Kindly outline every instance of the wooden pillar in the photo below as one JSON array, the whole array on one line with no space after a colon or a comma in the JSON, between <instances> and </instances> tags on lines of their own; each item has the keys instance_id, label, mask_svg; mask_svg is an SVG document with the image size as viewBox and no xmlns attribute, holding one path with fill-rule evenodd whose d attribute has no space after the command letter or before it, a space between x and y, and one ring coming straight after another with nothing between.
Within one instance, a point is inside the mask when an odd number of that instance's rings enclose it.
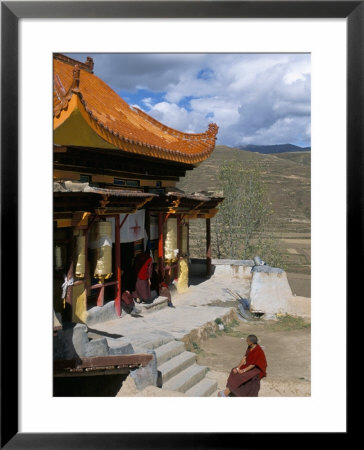
<instances>
[{"instance_id":1,"label":"wooden pillar","mask_svg":"<svg viewBox=\"0 0 364 450\"><path fill-rule=\"evenodd\" d=\"M73 228L70 228L68 232L69 233L68 237L69 237L68 243L67 254L67 263L68 269L66 277L67 281L74 278L74 243ZM71 322L73 313L72 309L73 307L73 286L71 285L67 287L66 292L65 299L64 308L62 316L62 320L65 322Z\"/></svg>"},{"instance_id":2,"label":"wooden pillar","mask_svg":"<svg viewBox=\"0 0 364 450\"><path fill-rule=\"evenodd\" d=\"M121 263L120 240L120 216L119 214L115 216L115 268L116 278L117 282L115 290L115 308L117 316L121 316Z\"/></svg>"},{"instance_id":3,"label":"wooden pillar","mask_svg":"<svg viewBox=\"0 0 364 450\"><path fill-rule=\"evenodd\" d=\"M100 289L99 287L99 292L97 300L97 306L102 307L104 304L104 294L105 288L103 285Z\"/></svg>"},{"instance_id":4,"label":"wooden pillar","mask_svg":"<svg viewBox=\"0 0 364 450\"><path fill-rule=\"evenodd\" d=\"M158 217L158 259L159 273L160 277L163 277L163 261L164 257L163 238L163 234L164 214L159 212Z\"/></svg>"},{"instance_id":5,"label":"wooden pillar","mask_svg":"<svg viewBox=\"0 0 364 450\"><path fill-rule=\"evenodd\" d=\"M211 275L211 225L210 218L207 218L206 221L206 274L209 278Z\"/></svg>"},{"instance_id":6,"label":"wooden pillar","mask_svg":"<svg viewBox=\"0 0 364 450\"><path fill-rule=\"evenodd\" d=\"M65 299L65 307L62 319L66 322L70 322L72 321L72 317L73 311L72 312L73 304L73 286L71 285L67 287ZM72 259L67 273L67 280L69 280L74 277L74 264L73 259ZM73 252L71 254L71 258L74 258L73 257ZM69 246L71 247L73 251L73 246L73 245ZM73 241L73 236L72 239Z\"/></svg>"}]
</instances>

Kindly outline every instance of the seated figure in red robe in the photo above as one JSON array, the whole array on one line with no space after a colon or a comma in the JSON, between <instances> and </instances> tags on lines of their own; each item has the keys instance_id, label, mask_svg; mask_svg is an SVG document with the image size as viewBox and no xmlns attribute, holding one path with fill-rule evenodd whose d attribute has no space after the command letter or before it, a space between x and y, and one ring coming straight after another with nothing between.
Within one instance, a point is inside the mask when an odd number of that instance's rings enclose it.
<instances>
[{"instance_id":1,"label":"seated figure in red robe","mask_svg":"<svg viewBox=\"0 0 364 450\"><path fill-rule=\"evenodd\" d=\"M248 335L247 340L248 348L244 356L238 366L232 369L228 378L225 390L218 393L218 396L223 397L231 396L246 397L257 397L260 389L260 380L266 376L267 361L263 350L258 343L258 338L254 335Z\"/></svg>"},{"instance_id":2,"label":"seated figure in red robe","mask_svg":"<svg viewBox=\"0 0 364 450\"><path fill-rule=\"evenodd\" d=\"M137 255L134 262L134 268L137 275L135 289L136 290L132 293L134 298L139 298L142 302L149 303L151 302L150 279L152 272L152 259L148 251Z\"/></svg>"}]
</instances>

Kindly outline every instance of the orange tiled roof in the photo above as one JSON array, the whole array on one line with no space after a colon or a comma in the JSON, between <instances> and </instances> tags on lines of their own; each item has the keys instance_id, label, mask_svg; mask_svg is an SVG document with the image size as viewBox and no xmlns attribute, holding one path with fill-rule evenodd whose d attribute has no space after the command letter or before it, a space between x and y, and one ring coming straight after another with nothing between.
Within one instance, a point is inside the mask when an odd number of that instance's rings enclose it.
<instances>
[{"instance_id":1,"label":"orange tiled roof","mask_svg":"<svg viewBox=\"0 0 364 450\"><path fill-rule=\"evenodd\" d=\"M84 63L80 63L63 55L54 54L54 118L61 118L63 112L67 111L69 103L73 95L77 95L80 101L78 104L88 116L88 123L103 139L124 151L159 158L191 164L196 164L206 159L213 152L218 128L216 124L210 124L206 132L198 134L185 133L166 126L139 109L130 106L104 82L92 73L93 63L90 58Z\"/></svg>"}]
</instances>

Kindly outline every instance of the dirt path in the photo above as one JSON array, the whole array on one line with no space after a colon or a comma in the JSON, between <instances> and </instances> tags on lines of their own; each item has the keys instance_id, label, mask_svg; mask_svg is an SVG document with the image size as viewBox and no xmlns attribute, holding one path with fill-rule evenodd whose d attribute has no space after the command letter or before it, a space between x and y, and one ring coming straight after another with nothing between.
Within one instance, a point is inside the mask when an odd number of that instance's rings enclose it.
<instances>
[{"instance_id":1,"label":"dirt path","mask_svg":"<svg viewBox=\"0 0 364 450\"><path fill-rule=\"evenodd\" d=\"M205 341L194 345L198 358L198 364L205 365L211 369L208 376L217 380L219 389L224 389L229 370L238 364L246 349L246 335L251 334L256 334L266 354L268 365L266 378L262 380L259 396L310 396L311 365L310 360L310 328L309 324L300 319L295 319L286 317L277 322L268 321L252 324L240 321L235 327L230 327L216 335L212 335Z\"/></svg>"}]
</instances>

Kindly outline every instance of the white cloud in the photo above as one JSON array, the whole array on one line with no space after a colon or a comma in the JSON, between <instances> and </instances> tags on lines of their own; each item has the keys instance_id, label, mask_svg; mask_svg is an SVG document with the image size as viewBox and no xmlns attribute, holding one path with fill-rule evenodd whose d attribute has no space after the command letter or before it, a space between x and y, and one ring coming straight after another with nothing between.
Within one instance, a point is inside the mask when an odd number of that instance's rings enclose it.
<instances>
[{"instance_id":1,"label":"white cloud","mask_svg":"<svg viewBox=\"0 0 364 450\"><path fill-rule=\"evenodd\" d=\"M144 98L142 101L145 106L147 106L147 108L151 108L152 106L152 104L153 102L151 97L146 97L148 98Z\"/></svg>"},{"instance_id":2,"label":"white cloud","mask_svg":"<svg viewBox=\"0 0 364 450\"><path fill-rule=\"evenodd\" d=\"M276 144L289 142L304 145L310 145L310 54L137 54L109 55L95 55L95 72L116 90L130 91L130 98L137 94L138 87L147 91L143 98L139 98L136 102L150 114L167 125L184 131L199 132L206 130L209 122L215 121L219 127L218 142L229 145L237 145L249 143L260 144Z\"/></svg>"}]
</instances>

